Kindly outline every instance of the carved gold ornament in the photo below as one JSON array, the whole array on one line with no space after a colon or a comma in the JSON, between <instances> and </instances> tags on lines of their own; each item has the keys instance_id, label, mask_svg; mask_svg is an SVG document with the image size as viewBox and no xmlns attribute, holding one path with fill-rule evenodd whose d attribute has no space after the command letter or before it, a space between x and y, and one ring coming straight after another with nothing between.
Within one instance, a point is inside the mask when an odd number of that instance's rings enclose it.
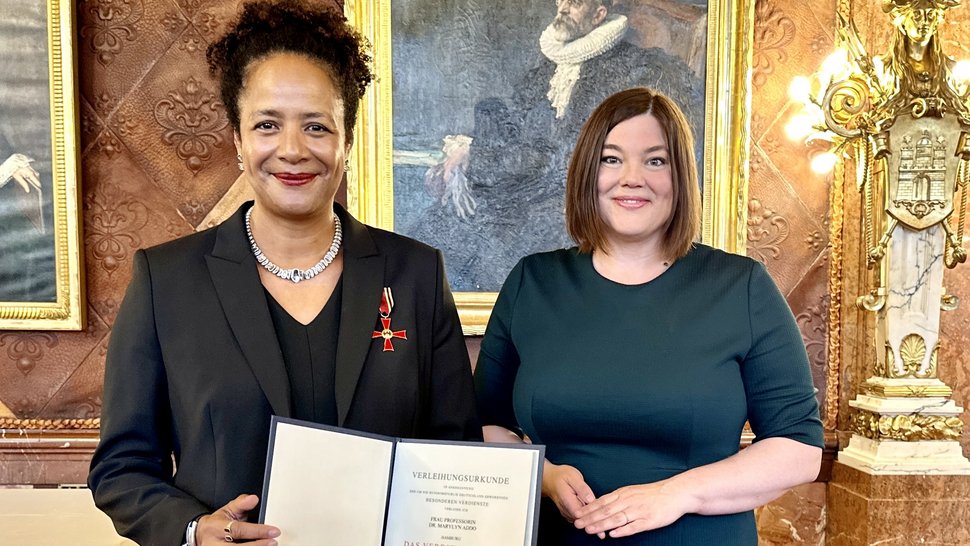
<instances>
[{"instance_id":1,"label":"carved gold ornament","mask_svg":"<svg viewBox=\"0 0 970 546\"><path fill-rule=\"evenodd\" d=\"M950 397L952 394L952 389L943 383L930 385L918 384L901 384L897 385L871 384L868 383L863 386L863 392L869 395L886 398L915 398L938 397Z\"/></svg>"},{"instance_id":2,"label":"carved gold ornament","mask_svg":"<svg viewBox=\"0 0 970 546\"><path fill-rule=\"evenodd\" d=\"M0 417L0 430L79 430L98 429L100 426L100 418L84 419L22 419L16 418Z\"/></svg>"},{"instance_id":3,"label":"carved gold ornament","mask_svg":"<svg viewBox=\"0 0 970 546\"><path fill-rule=\"evenodd\" d=\"M866 82L860 77L853 76L830 85L822 101L822 105L826 123L834 133L846 138L856 138L864 135L872 126L873 121L871 114L872 106L868 87Z\"/></svg>"},{"instance_id":4,"label":"carved gold ornament","mask_svg":"<svg viewBox=\"0 0 970 546\"><path fill-rule=\"evenodd\" d=\"M925 342L921 336L914 334L910 334L904 338L900 346L900 356L903 362L903 369L906 376L910 375L914 376L918 373L926 352Z\"/></svg>"},{"instance_id":5,"label":"carved gold ornament","mask_svg":"<svg viewBox=\"0 0 970 546\"><path fill-rule=\"evenodd\" d=\"M869 56L850 17L841 10L837 13L839 50L825 62L813 79L803 78L791 88L793 97L803 102L803 112L792 120L791 134L830 142L833 154L847 153L855 159L858 185L863 195L863 227L870 267L878 269L892 234L899 224L918 231L941 224L946 234L944 262L949 269L966 260L966 251L962 246L970 178L970 83L953 74L954 60L944 53L937 32L947 10L960 4L959 0L884 0L882 5L894 28L888 53L880 56ZM878 295L870 294L857 303L869 310L880 308ZM796 121L811 120L812 126L798 130Z\"/></svg>"},{"instance_id":6,"label":"carved gold ornament","mask_svg":"<svg viewBox=\"0 0 970 546\"><path fill-rule=\"evenodd\" d=\"M921 370L922 364L926 356L927 348L924 339L916 333L905 336L900 344L899 355L902 362L902 372L896 367L895 356L891 346L887 343L885 347L885 369L877 362L875 371L877 376L895 378L937 378L937 372L938 344L930 355L929 364L925 370Z\"/></svg>"},{"instance_id":7,"label":"carved gold ornament","mask_svg":"<svg viewBox=\"0 0 970 546\"><path fill-rule=\"evenodd\" d=\"M881 415L862 410L854 414L851 427L853 432L870 439L879 440L914 441L937 440L958 440L962 432L963 423L959 418L950 416L928 415Z\"/></svg>"},{"instance_id":8,"label":"carved gold ornament","mask_svg":"<svg viewBox=\"0 0 970 546\"><path fill-rule=\"evenodd\" d=\"M884 349L885 358L881 359L877 358L874 367L874 375L878 377L890 377L887 373L887 369L894 369L895 364L893 351L890 344L886 343Z\"/></svg>"}]
</instances>

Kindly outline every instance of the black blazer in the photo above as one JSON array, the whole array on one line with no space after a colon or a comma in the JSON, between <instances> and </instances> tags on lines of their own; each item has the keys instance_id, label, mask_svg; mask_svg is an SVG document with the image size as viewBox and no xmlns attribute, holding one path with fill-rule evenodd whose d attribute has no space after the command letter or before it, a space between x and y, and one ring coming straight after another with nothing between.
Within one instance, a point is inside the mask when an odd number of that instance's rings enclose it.
<instances>
[{"instance_id":1,"label":"black blazer","mask_svg":"<svg viewBox=\"0 0 970 546\"><path fill-rule=\"evenodd\" d=\"M290 394L286 371L258 271L245 234L243 218L247 203L221 225L135 254L133 277L113 328L106 361L100 444L95 452L88 481L98 507L110 516L118 532L144 545L181 545L188 522L219 507L242 493L261 493L271 414L290 415ZM336 205L344 230L343 288L336 359L336 407L340 426L392 436L449 439L480 439L470 367L455 305L444 274L441 252L419 242L362 224ZM393 330L406 329L407 339L393 339L394 352L383 352L383 339L372 339L372 331L380 330L379 307L383 287L391 287L395 304L391 316Z\"/></svg>"}]
</instances>

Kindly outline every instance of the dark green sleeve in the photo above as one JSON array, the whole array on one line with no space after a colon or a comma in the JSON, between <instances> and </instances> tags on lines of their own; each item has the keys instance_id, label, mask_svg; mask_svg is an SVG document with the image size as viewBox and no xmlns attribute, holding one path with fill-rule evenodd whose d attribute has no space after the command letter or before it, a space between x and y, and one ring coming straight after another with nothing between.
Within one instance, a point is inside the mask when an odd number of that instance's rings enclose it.
<instances>
[{"instance_id":1,"label":"dark green sleeve","mask_svg":"<svg viewBox=\"0 0 970 546\"><path fill-rule=\"evenodd\" d=\"M487 325L475 371L475 383L479 417L483 425L499 425L514 431L519 428L514 414L512 394L520 359L512 338L511 325L516 303L521 285L523 264L521 260L512 270L503 285Z\"/></svg>"},{"instance_id":2,"label":"dark green sleeve","mask_svg":"<svg viewBox=\"0 0 970 546\"><path fill-rule=\"evenodd\" d=\"M760 262L753 262L748 285L748 298L751 339L750 349L740 365L748 407L748 419L757 440L772 437L783 437L819 447L823 447L823 435L814 386L803 341L791 311L782 295Z\"/></svg>"}]
</instances>

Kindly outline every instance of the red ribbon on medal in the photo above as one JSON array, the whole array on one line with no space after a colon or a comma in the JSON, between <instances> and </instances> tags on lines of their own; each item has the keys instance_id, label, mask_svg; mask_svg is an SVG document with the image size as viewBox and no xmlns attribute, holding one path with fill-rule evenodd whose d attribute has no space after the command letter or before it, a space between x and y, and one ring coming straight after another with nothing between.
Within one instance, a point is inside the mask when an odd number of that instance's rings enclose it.
<instances>
[{"instance_id":1,"label":"red ribbon on medal","mask_svg":"<svg viewBox=\"0 0 970 546\"><path fill-rule=\"evenodd\" d=\"M393 296L390 287L384 287L379 309L380 313L380 320L382 324L382 330L379 331L375 330L372 334L372 339L383 338L383 352L394 351L392 339L400 339L407 340L406 330L392 330L390 314L393 308L394 304Z\"/></svg>"}]
</instances>

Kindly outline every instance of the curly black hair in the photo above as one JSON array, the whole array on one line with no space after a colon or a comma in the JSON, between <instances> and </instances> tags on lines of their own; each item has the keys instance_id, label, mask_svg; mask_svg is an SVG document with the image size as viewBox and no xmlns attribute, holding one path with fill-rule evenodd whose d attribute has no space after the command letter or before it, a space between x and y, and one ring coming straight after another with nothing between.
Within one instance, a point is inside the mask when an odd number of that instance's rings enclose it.
<instances>
[{"instance_id":1,"label":"curly black hair","mask_svg":"<svg viewBox=\"0 0 970 546\"><path fill-rule=\"evenodd\" d=\"M319 61L327 70L340 90L344 105L345 129L350 135L356 120L359 102L373 76L370 66L371 60L366 40L348 24L343 14L332 9L298 0L254 0L245 4L238 18L221 38L207 48L207 59L210 73L220 79L221 97L233 128L238 131L240 127L239 99L247 69L252 63L273 53L291 52Z\"/></svg>"}]
</instances>

